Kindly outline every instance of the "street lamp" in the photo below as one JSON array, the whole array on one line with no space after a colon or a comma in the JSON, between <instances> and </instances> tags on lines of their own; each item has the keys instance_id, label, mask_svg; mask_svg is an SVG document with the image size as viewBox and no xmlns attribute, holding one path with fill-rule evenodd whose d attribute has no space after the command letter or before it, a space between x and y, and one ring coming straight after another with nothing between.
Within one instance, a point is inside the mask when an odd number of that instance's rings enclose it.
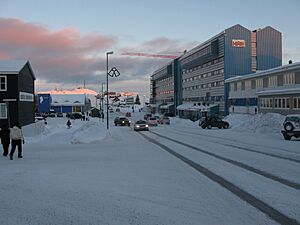
<instances>
[{"instance_id":1,"label":"street lamp","mask_svg":"<svg viewBox=\"0 0 300 225\"><path fill-rule=\"evenodd\" d=\"M99 101L101 102L99 103L101 108L100 112L101 114L102 122L104 122L104 106L103 102L104 98L104 88L103 87L105 83L103 81L102 84L101 99Z\"/></svg>"},{"instance_id":2,"label":"street lamp","mask_svg":"<svg viewBox=\"0 0 300 225\"><path fill-rule=\"evenodd\" d=\"M106 114L107 120L107 129L109 129L109 117L108 110L108 106L109 102L108 104L109 99L108 94L108 74L109 76L108 72L109 74L108 67L108 55L114 54L113 53L113 51L109 51L111 52L106 52L106 63L107 67L106 74L107 78L106 76L107 79L105 80L107 80L106 85L107 94L106 92L107 96L107 116Z\"/></svg>"}]
</instances>

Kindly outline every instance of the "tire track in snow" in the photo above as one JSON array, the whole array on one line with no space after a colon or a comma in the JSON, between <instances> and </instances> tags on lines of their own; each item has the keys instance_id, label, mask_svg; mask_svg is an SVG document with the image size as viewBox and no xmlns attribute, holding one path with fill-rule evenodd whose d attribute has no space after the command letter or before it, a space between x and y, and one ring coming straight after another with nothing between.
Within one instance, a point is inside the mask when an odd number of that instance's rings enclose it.
<instances>
[{"instance_id":1,"label":"tire track in snow","mask_svg":"<svg viewBox=\"0 0 300 225\"><path fill-rule=\"evenodd\" d=\"M182 161L188 165L204 175L213 181L217 183L237 196L241 199L254 207L268 216L275 221L283 225L300 225L298 221L285 215L279 211L247 192L243 190L229 181L214 173L208 169L176 152L164 145L142 133L139 134L152 143L160 147L169 153ZM153 133L155 132L150 132Z\"/></svg>"},{"instance_id":2,"label":"tire track in snow","mask_svg":"<svg viewBox=\"0 0 300 225\"><path fill-rule=\"evenodd\" d=\"M300 160L295 159L288 157L283 156L271 153L264 152L257 150L252 149L245 147L240 146L232 144L223 143L216 141L213 142L224 146L233 147L242 150L246 151L260 154L265 155L276 158L291 161L300 164ZM186 133L194 135L199 137L200 136L204 136L212 138L217 139L217 137L209 135L196 134L191 132L186 131L182 132L178 131L177 134L179 134L179 133L184 135ZM226 140L234 141L234 140L227 138L223 138ZM172 130L167 130L174 133L176 133L176 131ZM268 147L266 147L270 149L272 148ZM276 148L274 149L279 150L281 149L276 149ZM286 153L290 153L292 152L288 152ZM294 154L294 153L295 152L291 153ZM265 147L264 145L263 147ZM281 151L283 151L282 149Z\"/></svg>"},{"instance_id":3,"label":"tire track in snow","mask_svg":"<svg viewBox=\"0 0 300 225\"><path fill-rule=\"evenodd\" d=\"M248 165L235 160L230 159L219 155L200 148L168 137L157 133L152 131L148 131L158 136L174 142L176 143L192 149L208 155L219 159L227 162L231 164L239 167L244 169L262 176L287 186L293 188L297 190L300 190L300 184L283 178L267 172L260 170Z\"/></svg>"}]
</instances>

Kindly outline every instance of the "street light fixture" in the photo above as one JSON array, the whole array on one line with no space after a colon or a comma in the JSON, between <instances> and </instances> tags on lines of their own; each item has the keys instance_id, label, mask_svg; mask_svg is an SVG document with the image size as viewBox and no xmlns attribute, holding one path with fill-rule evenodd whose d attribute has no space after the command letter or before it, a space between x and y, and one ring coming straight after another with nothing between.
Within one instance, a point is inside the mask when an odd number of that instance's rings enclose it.
<instances>
[{"instance_id":1,"label":"street light fixture","mask_svg":"<svg viewBox=\"0 0 300 225\"><path fill-rule=\"evenodd\" d=\"M107 104L107 113L106 117L107 121L107 129L109 129L109 117L108 110L108 106L109 102L108 104L109 99L108 94L108 74L109 76L108 72L109 74L108 67L108 55L114 54L113 53L113 51L109 51L111 52L106 52L106 66L107 64L106 77L107 78L106 81L107 81L106 84Z\"/></svg>"}]
</instances>

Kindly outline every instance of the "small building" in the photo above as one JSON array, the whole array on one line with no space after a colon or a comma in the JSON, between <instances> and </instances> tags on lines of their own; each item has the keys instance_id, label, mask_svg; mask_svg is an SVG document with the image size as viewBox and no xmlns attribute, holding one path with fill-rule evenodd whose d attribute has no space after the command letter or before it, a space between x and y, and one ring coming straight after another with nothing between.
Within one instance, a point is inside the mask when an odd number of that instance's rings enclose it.
<instances>
[{"instance_id":1,"label":"small building","mask_svg":"<svg viewBox=\"0 0 300 225\"><path fill-rule=\"evenodd\" d=\"M238 76L230 78L225 81L229 86L229 108L230 112L241 113L247 113L252 114L260 112L265 113L269 112L278 113L285 115L290 114L300 114L300 62L296 63L290 63L291 64L286 65L263 71L255 72L257 73L242 76Z\"/></svg>"},{"instance_id":2,"label":"small building","mask_svg":"<svg viewBox=\"0 0 300 225\"><path fill-rule=\"evenodd\" d=\"M98 117L99 119L100 115L100 110L98 108L92 107L90 110L90 116L93 117Z\"/></svg>"},{"instance_id":3,"label":"small building","mask_svg":"<svg viewBox=\"0 0 300 225\"><path fill-rule=\"evenodd\" d=\"M85 94L53 94L51 95L52 99L51 108L52 109L57 113L58 112L65 113L82 112L87 112L91 107L91 101L87 97Z\"/></svg>"},{"instance_id":4,"label":"small building","mask_svg":"<svg viewBox=\"0 0 300 225\"><path fill-rule=\"evenodd\" d=\"M30 64L28 60L12 60L10 61L0 61L0 125L8 124L10 126L17 122L22 126L34 123L35 119L34 118L34 83L35 79L36 79Z\"/></svg>"},{"instance_id":5,"label":"small building","mask_svg":"<svg viewBox=\"0 0 300 225\"><path fill-rule=\"evenodd\" d=\"M201 118L201 117L205 117L215 115L219 113L219 105L217 104L212 104L203 102L201 103L202 102L195 103L197 102L191 103L193 102L187 102L178 106L177 109L179 117L182 118L190 119L195 121Z\"/></svg>"}]
</instances>

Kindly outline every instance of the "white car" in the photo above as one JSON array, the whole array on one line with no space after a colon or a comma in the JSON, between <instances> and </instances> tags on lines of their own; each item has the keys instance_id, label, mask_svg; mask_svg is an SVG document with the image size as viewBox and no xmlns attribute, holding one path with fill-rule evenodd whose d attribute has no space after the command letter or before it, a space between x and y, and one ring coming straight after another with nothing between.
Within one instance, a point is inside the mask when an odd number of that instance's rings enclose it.
<instances>
[{"instance_id":1,"label":"white car","mask_svg":"<svg viewBox=\"0 0 300 225\"><path fill-rule=\"evenodd\" d=\"M149 117L147 120L148 125L151 126L158 126L157 119L158 118L153 117Z\"/></svg>"}]
</instances>

